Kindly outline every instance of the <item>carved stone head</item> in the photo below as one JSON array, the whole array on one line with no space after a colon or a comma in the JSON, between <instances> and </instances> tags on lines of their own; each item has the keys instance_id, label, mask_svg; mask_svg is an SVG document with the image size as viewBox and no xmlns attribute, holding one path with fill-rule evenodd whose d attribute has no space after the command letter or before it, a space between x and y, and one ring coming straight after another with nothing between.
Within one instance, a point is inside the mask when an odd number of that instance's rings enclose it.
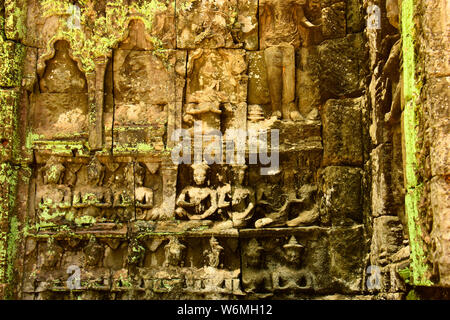
<instances>
[{"instance_id":1,"label":"carved stone head","mask_svg":"<svg viewBox=\"0 0 450 320\"><path fill-rule=\"evenodd\" d=\"M223 166L217 173L217 178L220 183L227 183L227 176L228 170L227 172L227 167Z\"/></svg>"},{"instance_id":2,"label":"carved stone head","mask_svg":"<svg viewBox=\"0 0 450 320\"><path fill-rule=\"evenodd\" d=\"M185 245L181 244L177 238L176 237L172 237L169 241L169 242L165 247L165 260L164 265L167 266L177 266L175 267L181 266L181 268L184 264L184 251L186 247Z\"/></svg>"},{"instance_id":3,"label":"carved stone head","mask_svg":"<svg viewBox=\"0 0 450 320\"><path fill-rule=\"evenodd\" d=\"M236 165L234 166L233 167L233 175L235 178L238 185L243 185L245 180L247 166L245 165Z\"/></svg>"},{"instance_id":4,"label":"carved stone head","mask_svg":"<svg viewBox=\"0 0 450 320\"><path fill-rule=\"evenodd\" d=\"M53 157L51 158L50 158L48 162L44 168L44 175L43 173L44 184L59 184L63 176L65 169L65 167Z\"/></svg>"},{"instance_id":5,"label":"carved stone head","mask_svg":"<svg viewBox=\"0 0 450 320\"><path fill-rule=\"evenodd\" d=\"M207 172L209 168L209 167L206 163L202 162L203 163L195 163L191 166L193 169L193 177L196 184L199 185L199 186L204 184L206 179Z\"/></svg>"},{"instance_id":6,"label":"carved stone head","mask_svg":"<svg viewBox=\"0 0 450 320\"><path fill-rule=\"evenodd\" d=\"M303 246L297 242L295 236L291 236L291 237L288 243L283 246L285 254L285 258L288 263L298 265L301 263L301 257L304 250L304 246Z\"/></svg>"}]
</instances>

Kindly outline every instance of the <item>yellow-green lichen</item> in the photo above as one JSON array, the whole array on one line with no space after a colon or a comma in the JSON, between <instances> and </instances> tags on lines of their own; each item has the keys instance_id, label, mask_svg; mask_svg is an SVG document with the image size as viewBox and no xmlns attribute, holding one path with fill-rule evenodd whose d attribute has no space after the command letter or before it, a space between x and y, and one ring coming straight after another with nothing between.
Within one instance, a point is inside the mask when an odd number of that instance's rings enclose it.
<instances>
[{"instance_id":1,"label":"yellow-green lichen","mask_svg":"<svg viewBox=\"0 0 450 320\"><path fill-rule=\"evenodd\" d=\"M106 61L111 55L111 50L119 44L126 36L126 31L131 20L139 20L143 22L149 34L147 37L152 43L156 52L163 51L163 44L161 40L154 36L150 36L156 15L168 9L165 1L159 0L144 1L140 3L134 2L129 6L125 0L112 0L107 3L104 16L94 9L95 1L87 0L78 2L80 6L80 27L74 27L69 24L71 2L62 0L42 0L41 3L44 17L59 16L59 27L55 35L47 43L46 55L52 55L54 50L53 45L58 40L67 40L70 44L73 56L80 62L82 70L86 73L94 73L96 64L100 61Z\"/></svg>"},{"instance_id":2,"label":"yellow-green lichen","mask_svg":"<svg viewBox=\"0 0 450 320\"><path fill-rule=\"evenodd\" d=\"M5 8L5 34L8 39L16 40L20 40L25 38L26 30L26 24L27 10L28 0L4 0Z\"/></svg>"},{"instance_id":3,"label":"yellow-green lichen","mask_svg":"<svg viewBox=\"0 0 450 320\"><path fill-rule=\"evenodd\" d=\"M14 267L17 250L20 241L19 230L19 222L17 218L14 214L18 175L18 168L15 167L8 163L2 163L0 166L0 224L4 226L8 226L8 229L1 230L0 237L0 257L5 260L0 265L0 283L6 283L11 284L14 280ZM12 295L11 287L8 287L6 291L6 297L10 298Z\"/></svg>"},{"instance_id":4,"label":"yellow-green lichen","mask_svg":"<svg viewBox=\"0 0 450 320\"><path fill-rule=\"evenodd\" d=\"M404 0L402 3L402 17L401 21L402 27L403 65L403 80L405 105L403 117L404 137L406 155L405 156L405 172L407 192L405 199L405 209L408 221L408 226L411 250L411 258L412 280L414 285L433 285L429 278L427 260L424 251L424 243L422 239L422 225L419 214L419 204L423 191L423 186L418 183L419 179L418 175L417 154L418 126L417 113L420 107L415 104L419 93L418 83L416 79L415 42L414 6L414 0Z\"/></svg>"},{"instance_id":5,"label":"yellow-green lichen","mask_svg":"<svg viewBox=\"0 0 450 320\"><path fill-rule=\"evenodd\" d=\"M22 71L23 63L25 55L25 49L23 45L16 43L12 41L6 40L0 34L0 87L17 87L21 85L22 75Z\"/></svg>"}]
</instances>

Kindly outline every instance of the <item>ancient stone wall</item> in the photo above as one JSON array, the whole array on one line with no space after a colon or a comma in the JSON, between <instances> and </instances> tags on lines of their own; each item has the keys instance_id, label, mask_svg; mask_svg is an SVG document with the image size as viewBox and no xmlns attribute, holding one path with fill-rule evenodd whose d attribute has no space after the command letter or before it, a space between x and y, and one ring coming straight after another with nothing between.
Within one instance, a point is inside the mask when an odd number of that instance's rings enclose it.
<instances>
[{"instance_id":1,"label":"ancient stone wall","mask_svg":"<svg viewBox=\"0 0 450 320\"><path fill-rule=\"evenodd\" d=\"M25 299L268 299L403 298L411 281L409 264L411 221L404 198L411 191L405 183L409 156L403 118L405 106L402 66L401 8L396 1L330 0L116 0L91 1L37 0L6 0L1 2L0 118L6 125L0 130L0 297ZM438 151L434 157L437 168L430 185L435 194L446 195L435 188L445 181L445 164ZM379 8L379 22L367 21L374 4ZM436 221L445 221L438 201L433 208ZM444 224L433 236L441 242ZM173 161L176 154L191 163ZM181 149L175 139L181 135L184 143ZM445 259L440 261L441 270L445 270ZM279 167L273 164L278 155ZM237 133L245 133L243 141Z\"/></svg>"}]
</instances>

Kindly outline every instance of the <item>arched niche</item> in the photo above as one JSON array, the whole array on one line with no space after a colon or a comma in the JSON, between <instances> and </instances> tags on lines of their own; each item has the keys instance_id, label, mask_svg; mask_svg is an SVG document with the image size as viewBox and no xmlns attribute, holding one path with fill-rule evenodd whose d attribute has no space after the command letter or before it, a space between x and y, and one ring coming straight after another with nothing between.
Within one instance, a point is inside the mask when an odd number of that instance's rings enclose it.
<instances>
[{"instance_id":1,"label":"arched niche","mask_svg":"<svg viewBox=\"0 0 450 320\"><path fill-rule=\"evenodd\" d=\"M144 22L140 19L131 19L128 24L128 28L126 30L125 37L123 41L119 45L119 49L128 50L149 50L154 49L154 41L152 41L152 37L147 32Z\"/></svg>"},{"instance_id":2,"label":"arched niche","mask_svg":"<svg viewBox=\"0 0 450 320\"><path fill-rule=\"evenodd\" d=\"M40 135L40 137L46 140L58 139L61 138L75 140L81 137L87 137L88 125L88 83L85 75L81 70L79 61L73 56L69 43L64 40L55 40L49 44L48 50L39 57L37 70L39 78L39 81L37 89L31 97L31 105L33 117L33 132Z\"/></svg>"},{"instance_id":3,"label":"arched niche","mask_svg":"<svg viewBox=\"0 0 450 320\"><path fill-rule=\"evenodd\" d=\"M144 23L140 18L130 20L125 38L114 51L113 70L114 98L114 124L115 136L114 140L116 145L131 145L152 143L157 148L161 148L165 145L166 128L170 118L176 102L181 100L184 84L184 68L178 75L175 68L179 64L185 65L186 53L172 50L155 51L148 48L152 48L151 37L147 31ZM130 130L124 131L120 128L128 127Z\"/></svg>"},{"instance_id":4,"label":"arched niche","mask_svg":"<svg viewBox=\"0 0 450 320\"><path fill-rule=\"evenodd\" d=\"M87 93L87 81L85 76L72 56L69 43L64 40L58 40L53 44L53 49L50 54L42 58L38 67L38 71L40 79L39 84L40 92L59 93Z\"/></svg>"}]
</instances>

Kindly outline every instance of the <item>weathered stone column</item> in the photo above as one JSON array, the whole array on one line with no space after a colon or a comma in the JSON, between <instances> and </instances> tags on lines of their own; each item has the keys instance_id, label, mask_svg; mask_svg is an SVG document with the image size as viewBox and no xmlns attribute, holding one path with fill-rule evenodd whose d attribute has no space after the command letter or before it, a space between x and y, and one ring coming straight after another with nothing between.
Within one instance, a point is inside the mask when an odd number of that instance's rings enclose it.
<instances>
[{"instance_id":1,"label":"weathered stone column","mask_svg":"<svg viewBox=\"0 0 450 320\"><path fill-rule=\"evenodd\" d=\"M19 112L18 107L21 97L22 66L25 55L25 48L19 41L24 31L22 22L24 11L19 8L24 8L23 1L5 1L0 8L0 299L13 297L12 285L8 287L14 280L15 275L14 264L20 241L20 223L16 214L16 196L20 173L22 173L20 157L18 125Z\"/></svg>"},{"instance_id":2,"label":"weathered stone column","mask_svg":"<svg viewBox=\"0 0 450 320\"><path fill-rule=\"evenodd\" d=\"M449 147L450 143L449 128L449 83L450 67L448 59L450 30L450 23L448 19L450 4L444 0L429 1L415 0L404 0L402 8L403 52L405 110L404 123L406 166L406 183L408 190L406 200L409 230L411 239L413 279L416 285L433 285L448 287L450 283L450 210Z\"/></svg>"}]
</instances>

